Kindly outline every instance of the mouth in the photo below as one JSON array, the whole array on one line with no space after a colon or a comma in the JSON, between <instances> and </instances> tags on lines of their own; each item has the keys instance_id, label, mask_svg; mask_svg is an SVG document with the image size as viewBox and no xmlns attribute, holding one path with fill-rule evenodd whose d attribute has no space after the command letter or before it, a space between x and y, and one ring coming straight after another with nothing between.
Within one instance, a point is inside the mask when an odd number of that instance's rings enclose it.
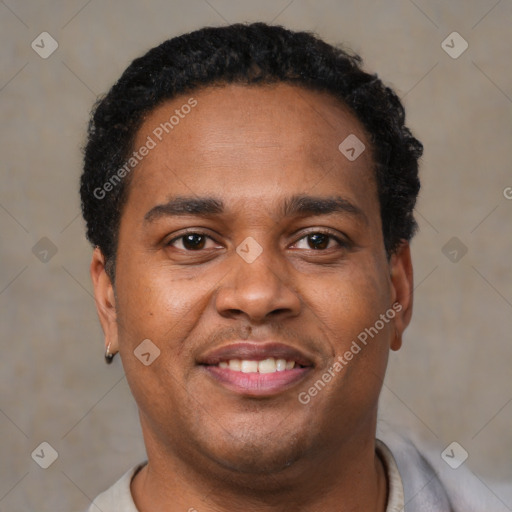
<instances>
[{"instance_id":1,"label":"mouth","mask_svg":"<svg viewBox=\"0 0 512 512\"><path fill-rule=\"evenodd\" d=\"M209 376L222 386L238 394L249 396L272 396L288 390L302 380L313 368L313 361L300 351L287 345L275 343L268 344L244 342L231 344L209 353L199 360L199 364Z\"/></svg>"}]
</instances>

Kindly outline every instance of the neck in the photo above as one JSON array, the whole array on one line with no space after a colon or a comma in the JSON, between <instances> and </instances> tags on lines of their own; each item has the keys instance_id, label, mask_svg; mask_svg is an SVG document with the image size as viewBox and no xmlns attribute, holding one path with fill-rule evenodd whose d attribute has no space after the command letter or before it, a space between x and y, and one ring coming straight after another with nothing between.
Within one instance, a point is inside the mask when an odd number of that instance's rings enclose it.
<instances>
[{"instance_id":1,"label":"neck","mask_svg":"<svg viewBox=\"0 0 512 512\"><path fill-rule=\"evenodd\" d=\"M375 430L369 435L355 437L323 450L315 449L279 472L267 474L242 474L205 460L199 465L174 454L170 454L146 441L149 462L132 480L131 491L139 512L175 511L228 512L238 508L250 512L281 512L292 509L301 512L321 510L333 510L342 512L385 511L387 500L387 486L385 469L375 451Z\"/></svg>"}]
</instances>

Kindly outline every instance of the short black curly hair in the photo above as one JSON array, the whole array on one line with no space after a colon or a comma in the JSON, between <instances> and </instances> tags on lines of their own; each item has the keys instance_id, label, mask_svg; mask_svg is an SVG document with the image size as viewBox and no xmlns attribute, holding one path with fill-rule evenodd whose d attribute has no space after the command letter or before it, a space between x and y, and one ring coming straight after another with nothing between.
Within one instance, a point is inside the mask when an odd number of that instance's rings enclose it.
<instances>
[{"instance_id":1,"label":"short black curly hair","mask_svg":"<svg viewBox=\"0 0 512 512\"><path fill-rule=\"evenodd\" d=\"M133 151L133 142L144 117L165 101L200 88L231 83L253 85L284 82L308 89L327 92L347 106L364 127L372 147L385 247L388 257L397 250L402 241L411 239L417 226L413 216L413 211L420 186L418 175L418 162L424 148L405 125L405 111L397 95L374 74L363 72L360 57L326 43L311 33L290 31L280 26L253 23L214 27L208 27L167 40L133 61L110 91L95 105L89 125L80 190L83 216L86 222L88 241L101 249L107 263L107 271L113 279L119 224L130 176L106 193L103 187L123 166Z\"/></svg>"}]
</instances>

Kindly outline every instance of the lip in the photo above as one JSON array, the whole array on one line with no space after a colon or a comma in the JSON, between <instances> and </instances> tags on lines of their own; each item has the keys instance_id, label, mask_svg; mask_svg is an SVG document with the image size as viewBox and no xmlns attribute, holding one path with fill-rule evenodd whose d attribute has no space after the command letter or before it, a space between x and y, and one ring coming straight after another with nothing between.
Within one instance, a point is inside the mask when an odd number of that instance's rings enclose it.
<instances>
[{"instance_id":1,"label":"lip","mask_svg":"<svg viewBox=\"0 0 512 512\"><path fill-rule=\"evenodd\" d=\"M285 344L273 342L269 343L255 342L235 342L208 352L198 360L199 364L211 366L216 365L222 361L229 361L230 359L251 360L260 361L272 357L276 359L285 359L288 361L294 361L301 366L309 367L314 365L312 360L299 350Z\"/></svg>"},{"instance_id":2,"label":"lip","mask_svg":"<svg viewBox=\"0 0 512 512\"><path fill-rule=\"evenodd\" d=\"M277 395L287 390L304 379L306 375L312 370L312 367L299 367L289 370L272 373L263 374L257 373L244 373L214 366L203 366L204 371L224 387L237 394L252 397L261 397Z\"/></svg>"},{"instance_id":3,"label":"lip","mask_svg":"<svg viewBox=\"0 0 512 512\"><path fill-rule=\"evenodd\" d=\"M311 359L299 350L281 343L245 342L241 343L232 343L209 352L199 359L198 363L208 376L227 389L237 394L252 397L264 397L273 396L284 392L303 380L313 369L314 365ZM288 370L279 371L272 373L244 373L217 366L219 362L234 359L260 361L271 357L293 361L300 365Z\"/></svg>"}]
</instances>

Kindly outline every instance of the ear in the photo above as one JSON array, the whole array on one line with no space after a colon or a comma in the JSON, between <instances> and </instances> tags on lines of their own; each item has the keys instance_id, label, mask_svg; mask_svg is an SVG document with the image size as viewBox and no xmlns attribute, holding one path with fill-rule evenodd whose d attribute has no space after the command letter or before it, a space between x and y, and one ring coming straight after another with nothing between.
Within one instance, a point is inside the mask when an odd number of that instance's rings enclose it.
<instances>
[{"instance_id":1,"label":"ear","mask_svg":"<svg viewBox=\"0 0 512 512\"><path fill-rule=\"evenodd\" d=\"M105 270L105 259L100 249L97 246L94 250L90 267L90 272L93 284L96 307L105 338L105 348L110 346L109 350L112 355L119 351L117 318L114 289L111 281Z\"/></svg>"},{"instance_id":2,"label":"ear","mask_svg":"<svg viewBox=\"0 0 512 512\"><path fill-rule=\"evenodd\" d=\"M390 263L390 274L392 293L392 299L393 309L397 312L394 319L395 335L390 346L392 350L399 350L401 346L403 333L409 324L412 316L413 300L413 272L409 242L403 241L395 253L391 256Z\"/></svg>"}]
</instances>

